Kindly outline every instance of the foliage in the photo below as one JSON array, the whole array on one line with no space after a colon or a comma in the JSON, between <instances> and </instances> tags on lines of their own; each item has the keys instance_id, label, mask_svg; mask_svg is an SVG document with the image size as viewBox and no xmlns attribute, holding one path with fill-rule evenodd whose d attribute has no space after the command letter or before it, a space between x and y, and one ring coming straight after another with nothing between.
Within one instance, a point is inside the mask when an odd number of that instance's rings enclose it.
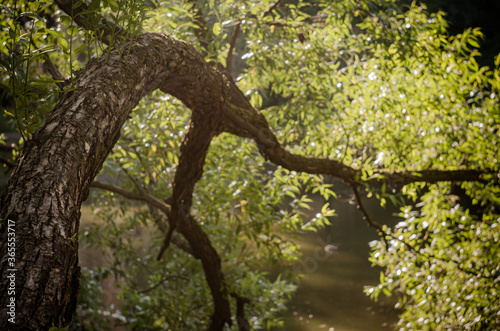
<instances>
[{"instance_id":1,"label":"foliage","mask_svg":"<svg viewBox=\"0 0 500 331\"><path fill-rule=\"evenodd\" d=\"M45 76L38 76L40 58L55 49L55 41L46 43L52 39L59 37L63 43L67 42L55 31L52 36L44 31L54 31L47 28L48 22L41 17L49 8L37 2L13 3L7 3L2 6L1 19L1 27L4 32L0 36L0 41L3 46L0 55L1 85L3 98L10 98L10 109L4 109L5 114L12 119L25 141L43 121L45 113L51 109L57 97L54 93L55 86L50 84L54 80ZM36 100L43 101L39 103L33 102Z\"/></svg>"},{"instance_id":2,"label":"foliage","mask_svg":"<svg viewBox=\"0 0 500 331\"><path fill-rule=\"evenodd\" d=\"M403 207L401 215L404 219L392 232L392 239L387 250L381 243L374 243L374 252L371 258L373 263L386 267L386 273L381 275L380 286L367 290L375 299L380 291L392 291L399 294L399 305L406 308L401 317L400 325L409 329L434 329L493 330L499 327L498 309L500 302L498 298L500 270L498 259L500 252L498 243L500 235L498 228L499 222L498 211L498 187L486 187L479 185L464 184L463 188L468 194L480 192L483 197L481 205L474 204L471 209L466 209L462 206L472 205L455 195L456 191L448 182L437 185L431 185L423 196L418 208ZM443 195L443 191L449 194Z\"/></svg>"},{"instance_id":3,"label":"foliage","mask_svg":"<svg viewBox=\"0 0 500 331\"><path fill-rule=\"evenodd\" d=\"M447 25L442 13L428 14L424 6L416 4L400 9L396 0L291 2L259 1L160 1L153 3L108 0L89 2L90 8L124 29L126 38L145 31L162 32L194 44L216 68L231 66L234 79L255 107L260 109L285 147L293 153L334 159L364 171L360 183L375 178L377 170L406 171L425 169L476 169L498 172L500 115L499 106L500 75L498 56L494 68L480 67L476 60L482 31L470 29L457 36L447 36ZM421 183L404 185L390 181L379 187L366 187L384 205L387 198L401 204L402 222L392 230L384 226L388 247L383 240L373 243L372 262L385 268L378 286L366 290L374 299L381 293L397 295L404 310L399 326L408 329L494 329L499 327L500 292L498 177L485 175L483 183ZM245 308L253 328L269 328L280 323L278 316L294 289L295 276L288 272L273 280L259 270L260 263L278 263L285 269L299 259L298 249L289 238L294 233L314 229L334 221L334 212L326 204L313 220L305 217L311 194L320 194L327 200L335 197L334 189L322 175L295 173L264 160L254 143L225 133L212 142L201 181L197 183L191 215L200 223L221 256L225 278L231 292L252 300ZM102 310L114 316L116 321L138 329L199 329L207 325L212 303L200 263L178 247L170 247L161 261L155 261L164 236L160 228L165 222L155 210L106 191L93 191L91 198L101 222L82 230L81 242L104 250L112 262L103 276L114 275L122 289L120 310L111 310L98 300L98 276L87 271L78 313L102 323ZM105 57L108 49L93 32L76 26L72 19L39 2L16 4L7 2L2 13L2 86L15 99L6 111L27 139L59 97L55 82L39 69L46 52L67 78L63 91L70 91L73 73L92 57ZM189 110L175 98L156 92L143 100L126 125L100 176L130 191L144 190L161 199L170 196L181 143L189 122ZM147 231L147 238L139 245L136 231ZM241 29L236 42L231 42L237 26ZM50 25L41 13L47 13L54 23ZM196 20L200 12L206 21Z\"/></svg>"}]
</instances>

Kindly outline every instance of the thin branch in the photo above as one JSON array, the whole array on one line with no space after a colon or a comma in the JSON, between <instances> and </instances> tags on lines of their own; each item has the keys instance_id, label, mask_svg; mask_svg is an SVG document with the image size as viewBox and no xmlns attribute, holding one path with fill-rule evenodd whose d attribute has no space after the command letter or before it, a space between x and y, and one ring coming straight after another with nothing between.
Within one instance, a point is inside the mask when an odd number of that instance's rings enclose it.
<instances>
[{"instance_id":1,"label":"thin branch","mask_svg":"<svg viewBox=\"0 0 500 331\"><path fill-rule=\"evenodd\" d=\"M165 223L161 214L159 213L157 208L148 204L150 211L151 214L153 218L153 220L155 224L161 232L166 233L167 231L166 223Z\"/></svg>"},{"instance_id":2,"label":"thin branch","mask_svg":"<svg viewBox=\"0 0 500 331\"><path fill-rule=\"evenodd\" d=\"M247 304L251 304L251 302L249 298L243 297L238 294L234 292L231 292L230 295L236 299L236 307L237 311L236 314L238 326L238 330L241 331L250 331L251 327L245 315L244 305Z\"/></svg>"},{"instance_id":3,"label":"thin branch","mask_svg":"<svg viewBox=\"0 0 500 331\"><path fill-rule=\"evenodd\" d=\"M65 86L64 82L65 80L63 76L59 70L54 64L51 60L50 57L47 53L43 53L43 56L45 60L43 64L43 67L45 71L49 73L52 78L57 82L55 83L58 87L60 91L63 91ZM38 50L39 48L33 39L31 39L31 44Z\"/></svg>"},{"instance_id":4,"label":"thin branch","mask_svg":"<svg viewBox=\"0 0 500 331\"><path fill-rule=\"evenodd\" d=\"M277 8L279 5L281 1L282 0L278 0L277 2L266 11L264 12L262 16L263 18L271 14L273 10Z\"/></svg>"},{"instance_id":5,"label":"thin branch","mask_svg":"<svg viewBox=\"0 0 500 331\"><path fill-rule=\"evenodd\" d=\"M131 192L120 187L114 185L108 184L98 181L94 181L91 183L91 187L107 190L121 195L129 199L133 200L137 200L146 202L157 208L163 212L168 215L171 211L171 207L159 199L147 193L143 192L139 193Z\"/></svg>"},{"instance_id":6,"label":"thin branch","mask_svg":"<svg viewBox=\"0 0 500 331\"><path fill-rule=\"evenodd\" d=\"M385 245L388 250L389 246L386 236L388 235L384 232L384 231L381 225L376 222L372 219L365 206L359 191L359 184L354 184L354 182L351 186L353 190L358 206L369 226L373 227L378 230L379 234L382 238L384 241Z\"/></svg>"},{"instance_id":7,"label":"thin branch","mask_svg":"<svg viewBox=\"0 0 500 331\"><path fill-rule=\"evenodd\" d=\"M159 261L164 253L168 248L171 241L172 241L173 233L175 231L176 227L176 223L174 223L171 221L170 220L170 225L166 234L164 240L162 247L160 249L156 259Z\"/></svg>"},{"instance_id":8,"label":"thin branch","mask_svg":"<svg viewBox=\"0 0 500 331\"><path fill-rule=\"evenodd\" d=\"M417 255L424 258L424 259L429 260L434 259L446 263L451 263L455 265L457 269L465 273L469 274L473 276L489 279L494 279L498 277L496 275L484 276L480 276L481 271L469 269L463 267L461 262L450 259L446 259L435 255L431 253L425 253L421 252L421 249L416 249L413 245L406 241L398 238L391 234L386 235L392 239L400 242L405 246L412 252Z\"/></svg>"},{"instance_id":9,"label":"thin branch","mask_svg":"<svg viewBox=\"0 0 500 331\"><path fill-rule=\"evenodd\" d=\"M235 46L241 27L241 20L238 20L234 27L230 43L230 45L226 61L226 75L229 80L232 80L232 59Z\"/></svg>"},{"instance_id":10,"label":"thin branch","mask_svg":"<svg viewBox=\"0 0 500 331\"><path fill-rule=\"evenodd\" d=\"M393 240L403 243L409 250L418 255L428 260L433 259L446 263L452 263L456 265L458 269L466 273L473 275L478 276L478 272L467 268L463 268L462 264L460 262L450 259L450 260L438 257L431 253L424 253L419 250L421 249L416 249L413 245L406 241L395 237L395 236L390 233L385 233L380 225L371 218L362 200L362 198L359 192L359 184L353 184L351 185L360 210L363 212L364 218L370 226L376 228L379 232L384 241L385 246L388 251L389 247L389 244L387 240L387 237ZM481 276L484 278L496 278L493 276Z\"/></svg>"},{"instance_id":11,"label":"thin branch","mask_svg":"<svg viewBox=\"0 0 500 331\"><path fill-rule=\"evenodd\" d=\"M203 50L204 58L208 53L208 47L213 40L212 35L209 29L201 8L197 7L197 1L191 0L193 6L192 8L194 12L193 21L194 25L196 26L195 31L195 35Z\"/></svg>"},{"instance_id":12,"label":"thin branch","mask_svg":"<svg viewBox=\"0 0 500 331\"><path fill-rule=\"evenodd\" d=\"M172 275L174 276L168 276L159 281L159 282L151 287L148 288L140 291L138 291L138 293L143 294L149 293L150 292L162 285L167 281L174 278L179 278L185 280L189 280L186 277L177 275Z\"/></svg>"},{"instance_id":13,"label":"thin branch","mask_svg":"<svg viewBox=\"0 0 500 331\"><path fill-rule=\"evenodd\" d=\"M151 207L156 208L160 210L167 215L170 214L171 207L155 197L149 194L145 193L134 193L117 186L97 181L91 182L91 187L102 189L119 194L126 198L133 200L143 201L147 203ZM187 242L186 242L178 236L172 235L170 241L178 247L187 253L191 255L197 259L200 259L199 254L196 254ZM154 213L152 208L153 219L158 227L164 233L166 230L162 224L159 219L160 215Z\"/></svg>"},{"instance_id":14,"label":"thin branch","mask_svg":"<svg viewBox=\"0 0 500 331\"><path fill-rule=\"evenodd\" d=\"M226 103L222 110L228 121L225 130L241 137L249 137L255 140L259 148L260 153L268 160L289 170L314 174L332 175L353 184L362 174L360 170L347 165L337 160L302 156L291 153L282 146L270 128L266 118L256 109L252 107L247 98L237 96L230 104ZM451 181L464 182L471 181L485 183L484 175L498 173L493 170L479 170L466 169L462 170L431 170L393 171L379 170L369 179L364 183L379 185L386 182L391 186L401 186L416 182L423 182L434 183L444 181ZM233 83L231 89L238 89ZM231 96L242 91L232 92Z\"/></svg>"},{"instance_id":15,"label":"thin branch","mask_svg":"<svg viewBox=\"0 0 500 331\"><path fill-rule=\"evenodd\" d=\"M137 182L133 176L131 176L126 168L125 169L119 161L118 164L120 168L131 181L139 192L146 194L148 194L146 190Z\"/></svg>"},{"instance_id":16,"label":"thin branch","mask_svg":"<svg viewBox=\"0 0 500 331\"><path fill-rule=\"evenodd\" d=\"M196 254L195 252L187 242L180 237L173 234L170 241L179 248L197 259L200 259L199 254ZM151 214L156 225L162 232L166 234L168 230L164 221L163 222L162 215L158 214L158 209L153 206L149 204Z\"/></svg>"}]
</instances>

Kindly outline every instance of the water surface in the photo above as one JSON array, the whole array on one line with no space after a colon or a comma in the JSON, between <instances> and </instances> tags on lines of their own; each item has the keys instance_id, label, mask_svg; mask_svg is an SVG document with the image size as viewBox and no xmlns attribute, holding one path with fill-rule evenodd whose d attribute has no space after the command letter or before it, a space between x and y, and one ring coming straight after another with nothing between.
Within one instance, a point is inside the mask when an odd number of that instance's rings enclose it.
<instances>
[{"instance_id":1,"label":"water surface","mask_svg":"<svg viewBox=\"0 0 500 331\"><path fill-rule=\"evenodd\" d=\"M313 330L346 331L368 330L373 331L392 330L398 319L398 311L394 309L395 299L381 295L378 302L374 302L364 294L363 289L366 285L377 285L381 269L372 267L368 259L370 249L368 243L378 238L377 231L367 225L352 198L352 192L345 188L336 198L330 201L330 205L335 209L338 216L332 218L332 225L316 233L303 233L298 241L304 253L302 263L299 267L307 276L300 282L298 290L289 305L290 309L285 316L285 327L276 330L308 331ZM397 223L397 219L393 214L398 211L393 207L381 208L376 201L365 197L364 201L372 218L378 222L390 225ZM327 254L324 249L325 244L338 244L338 250L333 254ZM316 198L311 215L315 214L322 206L322 199Z\"/></svg>"}]
</instances>

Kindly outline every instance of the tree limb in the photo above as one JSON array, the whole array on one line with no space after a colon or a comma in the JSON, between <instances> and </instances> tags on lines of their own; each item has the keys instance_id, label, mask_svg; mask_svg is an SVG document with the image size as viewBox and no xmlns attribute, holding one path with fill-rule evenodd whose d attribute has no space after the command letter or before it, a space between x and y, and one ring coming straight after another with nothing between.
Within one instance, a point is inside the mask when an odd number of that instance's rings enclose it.
<instances>
[{"instance_id":1,"label":"tree limb","mask_svg":"<svg viewBox=\"0 0 500 331\"><path fill-rule=\"evenodd\" d=\"M387 241L386 234L381 225L376 222L373 220L368 212L367 208L365 206L359 191L359 184L351 184L352 189L359 208L363 215L369 226L374 227L379 232L379 236L382 237L383 240L387 249L388 249L389 245Z\"/></svg>"},{"instance_id":2,"label":"tree limb","mask_svg":"<svg viewBox=\"0 0 500 331\"><path fill-rule=\"evenodd\" d=\"M90 186L93 187L102 189L119 194L129 199L143 201L157 208L166 214L170 214L171 207L159 199L149 194L144 192L138 193L131 192L120 187L98 181L93 181Z\"/></svg>"},{"instance_id":3,"label":"tree limb","mask_svg":"<svg viewBox=\"0 0 500 331\"><path fill-rule=\"evenodd\" d=\"M227 77L229 80L233 80L232 77L232 59L235 46L241 27L241 20L238 20L235 25L233 31L230 43L230 45L226 61L226 73Z\"/></svg>"},{"instance_id":4,"label":"tree limb","mask_svg":"<svg viewBox=\"0 0 500 331\"><path fill-rule=\"evenodd\" d=\"M253 108L246 98L238 97L230 100L231 104L226 104L222 111L230 122L226 127L226 131L242 137L248 137L254 139L257 144L262 155L268 160L289 170L314 174L324 174L339 178L349 183L361 182L362 170L351 167L337 160L302 156L290 153L280 144L265 118L257 109ZM470 181L485 182L482 176L496 172L467 169L463 170L431 170L409 171L389 171L379 170L365 183L378 185L386 182L393 186L410 184L416 182L423 182L434 183L442 181ZM232 83L230 97L237 95L236 86Z\"/></svg>"}]
</instances>

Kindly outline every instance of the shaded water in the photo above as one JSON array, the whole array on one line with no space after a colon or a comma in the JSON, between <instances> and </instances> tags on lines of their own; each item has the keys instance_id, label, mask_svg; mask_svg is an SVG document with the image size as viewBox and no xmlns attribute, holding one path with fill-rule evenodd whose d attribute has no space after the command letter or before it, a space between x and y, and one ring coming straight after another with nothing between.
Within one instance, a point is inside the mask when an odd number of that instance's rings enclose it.
<instances>
[{"instance_id":1,"label":"shaded water","mask_svg":"<svg viewBox=\"0 0 500 331\"><path fill-rule=\"evenodd\" d=\"M286 326L276 330L289 330L300 331L313 330L346 331L368 330L372 331L385 330L392 330L398 319L398 312L394 309L395 299L380 295L378 302L374 302L364 294L363 290L366 285L377 285L381 269L372 267L368 259L370 249L368 243L379 238L375 229L368 227L361 214L352 200L352 193L347 187L329 204L335 209L337 216L332 219L332 225L316 233L303 234L298 242L302 247L303 259L299 269L307 276L300 282L298 290L289 306L289 310L284 317ZM373 219L380 223L391 225L397 223L397 218L392 215L397 211L394 207L381 208L376 200L364 199L368 210ZM327 254L324 249L325 244L337 244L339 249L333 254ZM316 213L322 206L322 199L314 199L312 214Z\"/></svg>"}]
</instances>

